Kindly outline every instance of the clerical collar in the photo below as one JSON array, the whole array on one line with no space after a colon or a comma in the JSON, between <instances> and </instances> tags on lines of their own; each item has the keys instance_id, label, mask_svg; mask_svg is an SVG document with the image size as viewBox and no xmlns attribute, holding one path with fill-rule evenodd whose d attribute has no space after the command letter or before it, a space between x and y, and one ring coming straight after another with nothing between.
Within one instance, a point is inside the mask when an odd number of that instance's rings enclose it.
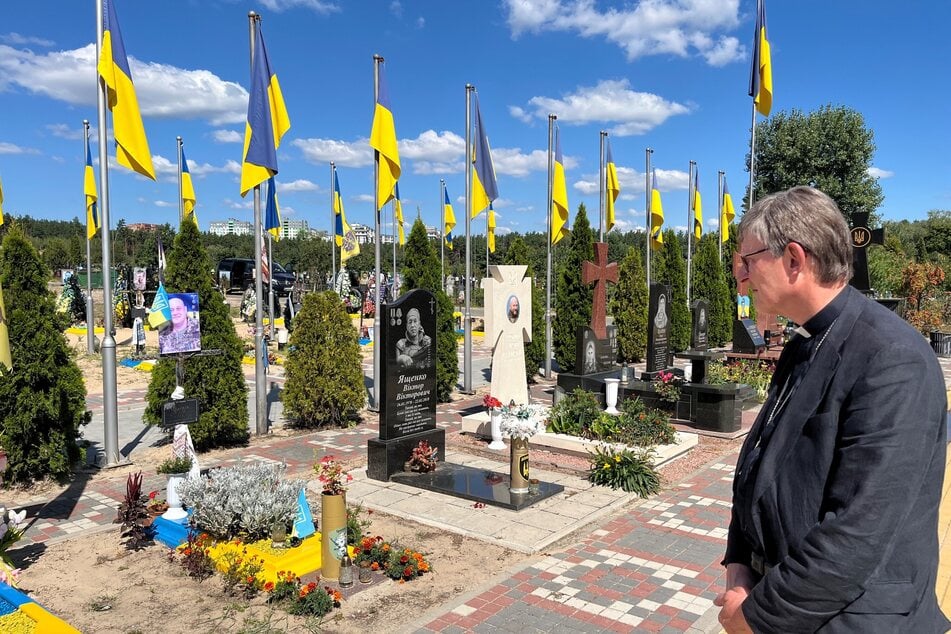
<instances>
[{"instance_id":1,"label":"clerical collar","mask_svg":"<svg viewBox=\"0 0 951 634\"><path fill-rule=\"evenodd\" d=\"M851 286L847 285L836 295L837 296L816 314L796 329L799 334L807 338L819 334L831 325L838 317L844 308L848 298L848 293Z\"/></svg>"}]
</instances>

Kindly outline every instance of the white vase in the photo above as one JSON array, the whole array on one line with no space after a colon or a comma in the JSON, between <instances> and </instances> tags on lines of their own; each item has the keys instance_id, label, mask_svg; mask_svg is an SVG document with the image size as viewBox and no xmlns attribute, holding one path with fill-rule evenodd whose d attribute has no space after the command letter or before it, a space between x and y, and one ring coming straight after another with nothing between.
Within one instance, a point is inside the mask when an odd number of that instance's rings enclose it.
<instances>
[{"instance_id":1,"label":"white vase","mask_svg":"<svg viewBox=\"0 0 951 634\"><path fill-rule=\"evenodd\" d=\"M618 397L618 393L619 379L611 378L605 378L606 388L606 401L607 407L605 412L614 415L621 413L616 408Z\"/></svg>"},{"instance_id":2,"label":"white vase","mask_svg":"<svg viewBox=\"0 0 951 634\"><path fill-rule=\"evenodd\" d=\"M165 513L161 516L164 519L172 521L179 521L186 518L188 514L184 509L177 488L185 479L187 474L182 473L180 474L169 474L167 485L166 500L169 506Z\"/></svg>"},{"instance_id":3,"label":"white vase","mask_svg":"<svg viewBox=\"0 0 951 634\"><path fill-rule=\"evenodd\" d=\"M502 415L500 408L492 408L489 410L490 416L490 424L492 441L488 446L489 449L498 450L502 450L506 449L500 427Z\"/></svg>"}]
</instances>

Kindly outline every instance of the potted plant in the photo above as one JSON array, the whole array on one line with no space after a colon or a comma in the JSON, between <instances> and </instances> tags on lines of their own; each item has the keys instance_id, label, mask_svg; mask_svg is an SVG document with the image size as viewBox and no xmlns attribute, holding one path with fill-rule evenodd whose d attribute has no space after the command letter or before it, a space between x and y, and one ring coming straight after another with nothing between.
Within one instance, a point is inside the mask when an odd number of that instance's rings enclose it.
<instances>
[{"instance_id":1,"label":"potted plant","mask_svg":"<svg viewBox=\"0 0 951 634\"><path fill-rule=\"evenodd\" d=\"M146 503L146 509L151 515L156 516L163 514L170 507L166 500L159 497L159 491L155 490L149 493L147 502Z\"/></svg>"},{"instance_id":2,"label":"potted plant","mask_svg":"<svg viewBox=\"0 0 951 634\"><path fill-rule=\"evenodd\" d=\"M188 456L174 457L166 460L159 465L156 470L158 474L165 474L169 477L166 488L168 508L162 516L165 520L176 521L184 520L187 516L182 504L178 491L178 487L185 479L192 465L192 461Z\"/></svg>"},{"instance_id":3,"label":"potted plant","mask_svg":"<svg viewBox=\"0 0 951 634\"><path fill-rule=\"evenodd\" d=\"M331 455L326 455L313 467L322 486L321 505L321 519L320 523L322 556L321 574L324 579L339 579L340 560L346 554L347 538L346 485L352 480L352 476L344 470L344 466Z\"/></svg>"}]
</instances>

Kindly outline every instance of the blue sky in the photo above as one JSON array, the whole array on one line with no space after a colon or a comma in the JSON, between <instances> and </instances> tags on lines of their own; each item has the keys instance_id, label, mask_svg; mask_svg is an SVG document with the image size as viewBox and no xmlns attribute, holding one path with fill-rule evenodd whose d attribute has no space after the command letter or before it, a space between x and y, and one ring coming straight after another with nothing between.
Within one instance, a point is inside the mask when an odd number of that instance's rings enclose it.
<instances>
[{"instance_id":1,"label":"blue sky","mask_svg":"<svg viewBox=\"0 0 951 634\"><path fill-rule=\"evenodd\" d=\"M251 198L241 199L238 184L249 78L247 10L259 11L270 58L283 90L292 125L279 150L278 189L284 218L306 219L314 229L330 228L330 161L336 161L348 220L372 225L372 155L367 143L373 112L373 53L384 55L403 167L400 188L408 221L418 206L427 225L440 224L439 179L445 179L463 230L465 83L476 85L499 179L498 231L540 231L546 228L547 113L559 115L572 219L579 202L596 216L599 130L608 130L621 181L618 228L643 227L645 147L653 147L668 225L686 226L688 161L697 160L707 226L714 229L718 170L725 170L735 201L741 199L748 177L743 170L751 117L747 87L756 0L642 0L638 2L555 0L471 0L447 2L372 0L262 0L256 4L229 0L115 0L158 178L154 183L117 166L110 169L112 221L178 223L176 136L183 136L197 197L201 228L213 220L252 219ZM766 3L774 73L774 110L811 110L828 103L856 108L874 131L877 149L873 165L886 195L881 212L886 219L923 219L929 209L951 209L951 161L943 32L951 16L951 3L823 0ZM6 213L56 219L82 218L82 119L95 123L95 0L17 3L0 28L0 166ZM484 214L472 224L474 233L484 233Z\"/></svg>"}]
</instances>

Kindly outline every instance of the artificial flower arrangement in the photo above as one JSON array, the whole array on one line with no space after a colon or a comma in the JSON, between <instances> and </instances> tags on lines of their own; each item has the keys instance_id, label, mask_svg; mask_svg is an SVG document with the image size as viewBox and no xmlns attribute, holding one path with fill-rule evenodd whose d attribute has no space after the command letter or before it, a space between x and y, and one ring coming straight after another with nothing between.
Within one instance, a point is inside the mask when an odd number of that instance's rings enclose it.
<instances>
[{"instance_id":1,"label":"artificial flower arrangement","mask_svg":"<svg viewBox=\"0 0 951 634\"><path fill-rule=\"evenodd\" d=\"M501 408L502 417L500 425L500 429L502 434L511 438L525 440L544 430L548 415L548 408L544 406L535 404L527 404L517 405L511 401L509 405Z\"/></svg>"},{"instance_id":2,"label":"artificial flower arrangement","mask_svg":"<svg viewBox=\"0 0 951 634\"><path fill-rule=\"evenodd\" d=\"M148 495L148 499L146 506L150 513L161 514L169 508L167 501L159 497L159 491L153 490Z\"/></svg>"},{"instance_id":3,"label":"artificial flower arrangement","mask_svg":"<svg viewBox=\"0 0 951 634\"><path fill-rule=\"evenodd\" d=\"M436 468L438 448L432 446L425 440L421 440L413 450L411 456L407 462L410 470L416 472L424 473L434 471Z\"/></svg>"},{"instance_id":4,"label":"artificial flower arrangement","mask_svg":"<svg viewBox=\"0 0 951 634\"><path fill-rule=\"evenodd\" d=\"M495 409L502 408L503 404L498 399L494 397L487 393L483 398L483 406L487 409L491 410Z\"/></svg>"},{"instance_id":5,"label":"artificial flower arrangement","mask_svg":"<svg viewBox=\"0 0 951 634\"><path fill-rule=\"evenodd\" d=\"M12 509L8 510L0 505L0 581L15 587L21 571L16 568L7 554L7 550L14 544L22 538L25 530L23 526L26 516L26 509L17 513Z\"/></svg>"},{"instance_id":6,"label":"artificial flower arrangement","mask_svg":"<svg viewBox=\"0 0 951 634\"><path fill-rule=\"evenodd\" d=\"M661 400L668 403L676 403L680 398L683 379L672 372L664 371L660 371L653 382L653 387Z\"/></svg>"},{"instance_id":7,"label":"artificial flower arrangement","mask_svg":"<svg viewBox=\"0 0 951 634\"><path fill-rule=\"evenodd\" d=\"M336 460L333 455L326 455L315 465L314 469L323 488L323 493L329 495L339 495L344 493L347 489L346 484L352 481L353 477L349 473L345 472L342 464Z\"/></svg>"},{"instance_id":8,"label":"artificial flower arrangement","mask_svg":"<svg viewBox=\"0 0 951 634\"><path fill-rule=\"evenodd\" d=\"M359 566L367 563L372 571L381 571L392 579L402 582L410 580L431 571L431 566L423 553L409 548L402 548L385 541L382 536L364 536L354 548L354 563Z\"/></svg>"}]
</instances>

